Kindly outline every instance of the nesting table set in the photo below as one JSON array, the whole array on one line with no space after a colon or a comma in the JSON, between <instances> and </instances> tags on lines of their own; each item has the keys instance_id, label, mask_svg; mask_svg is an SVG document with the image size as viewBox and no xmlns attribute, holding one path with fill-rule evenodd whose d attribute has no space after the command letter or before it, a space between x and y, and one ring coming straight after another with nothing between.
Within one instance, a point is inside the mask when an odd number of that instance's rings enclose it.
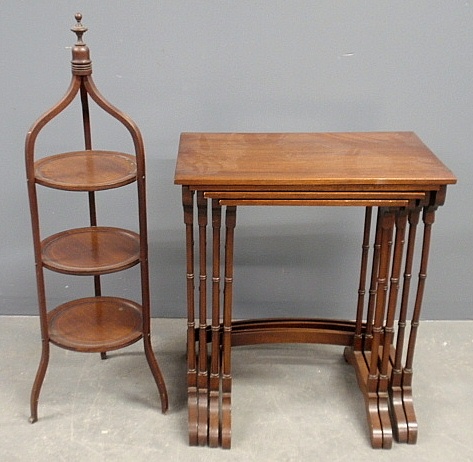
<instances>
[{"instance_id":1,"label":"nesting table set","mask_svg":"<svg viewBox=\"0 0 473 462\"><path fill-rule=\"evenodd\" d=\"M182 198L186 231L187 277L187 358L188 426L190 445L231 448L232 346L271 343L318 343L343 345L346 360L354 367L359 387L364 398L371 443L374 448L390 448L394 437L399 442L416 443L417 425L412 396L413 359L424 291L431 235L436 209L444 203L447 185L457 182L454 176L413 132L354 133L182 133L175 174L175 183L182 186ZM269 319L233 320L234 240L237 208L242 206L313 206L360 207L364 212L365 219L361 243L361 264L358 289L349 320L317 319ZM419 250L414 250L416 241L420 241ZM207 246L207 234L212 236Z\"/></svg>"}]
</instances>

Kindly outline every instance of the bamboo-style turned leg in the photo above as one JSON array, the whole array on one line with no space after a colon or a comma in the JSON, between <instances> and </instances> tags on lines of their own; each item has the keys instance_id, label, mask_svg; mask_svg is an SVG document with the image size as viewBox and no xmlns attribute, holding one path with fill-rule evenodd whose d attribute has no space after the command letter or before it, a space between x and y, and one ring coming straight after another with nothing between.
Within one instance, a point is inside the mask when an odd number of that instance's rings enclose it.
<instances>
[{"instance_id":1,"label":"bamboo-style turned leg","mask_svg":"<svg viewBox=\"0 0 473 462\"><path fill-rule=\"evenodd\" d=\"M364 306L366 290L367 269L368 263L370 239L371 224L372 218L372 207L366 207L365 212L364 230L363 234L362 253L361 265L359 282L358 297L356 316L356 322L354 338L354 349L358 351L362 350L362 339L363 341L362 333Z\"/></svg>"},{"instance_id":2,"label":"bamboo-style turned leg","mask_svg":"<svg viewBox=\"0 0 473 462\"><path fill-rule=\"evenodd\" d=\"M372 446L376 448L391 448L393 433L400 442L416 443L417 425L412 398L412 365L426 276L432 226L436 207L426 207L423 214L424 231L418 284L404 367L402 363L406 331L406 323L417 225L421 208L379 208L374 239L369 297L365 300L372 208L366 207L356 320L354 324L353 346L345 348L345 356L355 369L359 386L364 396ZM197 193L199 241L199 311L197 329L195 324L194 287L193 193L184 187L183 196L186 228L188 295L188 370L189 444L231 447L231 403L232 383L231 364L233 285L234 231L236 224L236 206L227 206L225 217L225 244L223 294L223 304L221 304L221 238L222 210L218 200L212 200L212 299L211 326L207 326L207 216L208 202L202 193ZM394 346L394 321L399 316L397 338ZM399 314L397 313L401 276L403 280ZM404 251L407 221L409 225L407 251ZM212 346L208 356L208 340ZM404 273L400 275L404 263ZM366 300L366 313L363 306Z\"/></svg>"},{"instance_id":3,"label":"bamboo-style turned leg","mask_svg":"<svg viewBox=\"0 0 473 462\"><path fill-rule=\"evenodd\" d=\"M230 206L226 208L226 225L225 248L225 270L224 291L223 324L222 353L222 376L221 385L222 389L221 418L221 444L223 448L228 449L231 447L231 395L232 387L231 364L231 342L232 320L233 286L233 265L234 243L234 229L236 225L236 207Z\"/></svg>"},{"instance_id":4,"label":"bamboo-style turned leg","mask_svg":"<svg viewBox=\"0 0 473 462\"><path fill-rule=\"evenodd\" d=\"M403 402L408 426L408 443L415 444L417 440L418 428L414 407L412 393L413 363L414 353L417 334L418 329L427 273L428 259L430 247L432 226L435 219L435 213L436 207L425 207L423 213L424 231L422 245L421 258L416 297L413 311L407 352L405 366L403 370L402 383Z\"/></svg>"},{"instance_id":5,"label":"bamboo-style turned leg","mask_svg":"<svg viewBox=\"0 0 473 462\"><path fill-rule=\"evenodd\" d=\"M398 328L391 375L391 381L389 390L391 405L391 415L395 437L398 442L408 442L408 425L404 407L402 392L402 363L408 306L413 263L417 228L421 207L417 207L410 211L408 216L409 228L405 261L402 292L398 323Z\"/></svg>"},{"instance_id":6,"label":"bamboo-style turned leg","mask_svg":"<svg viewBox=\"0 0 473 462\"><path fill-rule=\"evenodd\" d=\"M383 209L381 213L381 223L380 227L381 241L379 268L376 291L376 304L374 318L372 342L368 364L369 373L368 378L368 389L371 393L376 390L378 402L378 416L372 416L372 408L369 413L374 422L380 421L381 429L382 439L379 438L379 430L372 434L372 443L374 447L390 448L392 444L392 429L390 421L388 406L388 380L387 375L382 373L379 369L378 358L379 352L382 347L384 318L386 305L388 286L389 267L395 213L390 209Z\"/></svg>"},{"instance_id":7,"label":"bamboo-style turned leg","mask_svg":"<svg viewBox=\"0 0 473 462\"><path fill-rule=\"evenodd\" d=\"M400 278L403 256L405 234L407 219L407 209L400 209L396 216L396 232L390 281L388 305L384 330L384 344L382 354L380 372L381 376L388 378L388 373L391 350L391 346L393 342L394 334L394 326L399 289Z\"/></svg>"},{"instance_id":8,"label":"bamboo-style turned leg","mask_svg":"<svg viewBox=\"0 0 473 462\"><path fill-rule=\"evenodd\" d=\"M198 421L197 376L197 362L196 347L195 324L195 293L194 260L194 194L188 187L183 187L182 194L184 213L184 220L186 228L186 267L187 289L187 310L188 314L187 321L187 377L188 399L188 423L189 445L198 445L197 433Z\"/></svg>"},{"instance_id":9,"label":"bamboo-style turned leg","mask_svg":"<svg viewBox=\"0 0 473 462\"><path fill-rule=\"evenodd\" d=\"M217 447L219 444L220 418L220 315L220 250L221 240L220 236L221 232L221 208L217 200L212 200L213 255L212 280L212 310L211 333L211 356L209 386L209 447Z\"/></svg>"},{"instance_id":10,"label":"bamboo-style turned leg","mask_svg":"<svg viewBox=\"0 0 473 462\"><path fill-rule=\"evenodd\" d=\"M205 199L202 192L197 192L198 219L199 235L199 342L197 383L198 403L198 441L199 445L208 445L208 440L208 372L207 333L206 335L207 323L207 247L206 243L207 225L207 199Z\"/></svg>"},{"instance_id":11,"label":"bamboo-style turned leg","mask_svg":"<svg viewBox=\"0 0 473 462\"><path fill-rule=\"evenodd\" d=\"M377 283L379 267L381 243L381 209L378 207L377 217L375 239L373 249L371 274L369 291L368 304L366 316L366 330L363 343L363 350L370 350L373 336L373 327L377 289Z\"/></svg>"},{"instance_id":12,"label":"bamboo-style turned leg","mask_svg":"<svg viewBox=\"0 0 473 462\"><path fill-rule=\"evenodd\" d=\"M405 229L406 225L407 213L404 208L396 213L396 235L393 253L390 279L389 294L387 301L387 307L384 323L382 345L379 349L378 367L379 371L378 398L379 413L383 428L383 448L390 448L392 444L392 439L393 433L390 415L389 398L390 361L394 331L394 321L396 313L397 299L399 287L399 279L401 270L403 254ZM372 354L374 355L375 351L373 346ZM392 237L392 228L390 233ZM384 299L383 304L386 302Z\"/></svg>"},{"instance_id":13,"label":"bamboo-style turned leg","mask_svg":"<svg viewBox=\"0 0 473 462\"><path fill-rule=\"evenodd\" d=\"M388 405L388 383L387 376L380 373L379 353L383 351L384 341L384 320L387 296L389 269L391 258L392 239L395 213L393 209L383 209L378 210L375 239L372 260L372 270L367 310L366 333L362 351L349 346L345 351L345 356L348 362L354 366L359 386L364 397L371 442L373 448L390 448L392 444L392 429L390 421ZM367 243L368 213L365 219L365 231L363 241L363 253ZM362 254L362 273L366 265L366 257ZM360 284L359 290L364 291L364 284ZM358 307L358 313L363 310Z\"/></svg>"}]
</instances>

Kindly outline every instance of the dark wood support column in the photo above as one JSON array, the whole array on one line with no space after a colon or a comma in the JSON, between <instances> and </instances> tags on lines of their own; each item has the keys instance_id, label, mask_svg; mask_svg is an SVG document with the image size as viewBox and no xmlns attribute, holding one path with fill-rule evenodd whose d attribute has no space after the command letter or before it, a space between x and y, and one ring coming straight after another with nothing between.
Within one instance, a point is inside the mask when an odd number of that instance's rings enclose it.
<instances>
[{"instance_id":1,"label":"dark wood support column","mask_svg":"<svg viewBox=\"0 0 473 462\"><path fill-rule=\"evenodd\" d=\"M226 208L226 229L225 252L225 270L224 293L223 327L222 350L222 417L221 444L223 448L229 449L231 446L231 396L232 386L231 363L231 350L232 344L231 340L232 326L233 283L234 232L236 224L236 207L230 206Z\"/></svg>"}]
</instances>

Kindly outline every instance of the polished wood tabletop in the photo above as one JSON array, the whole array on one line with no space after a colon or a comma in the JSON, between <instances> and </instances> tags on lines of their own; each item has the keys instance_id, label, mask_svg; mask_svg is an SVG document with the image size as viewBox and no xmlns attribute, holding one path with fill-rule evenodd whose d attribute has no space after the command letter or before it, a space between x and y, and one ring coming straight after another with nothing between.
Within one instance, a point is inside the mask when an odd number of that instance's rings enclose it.
<instances>
[{"instance_id":1,"label":"polished wood tabletop","mask_svg":"<svg viewBox=\"0 0 473 462\"><path fill-rule=\"evenodd\" d=\"M411 187L452 184L456 182L454 175L413 132L361 132L357 133L182 133L175 175L175 183L182 185L216 187L223 189L269 187L273 189L288 187L294 189L336 185L337 189L354 186L380 188L399 185Z\"/></svg>"}]
</instances>

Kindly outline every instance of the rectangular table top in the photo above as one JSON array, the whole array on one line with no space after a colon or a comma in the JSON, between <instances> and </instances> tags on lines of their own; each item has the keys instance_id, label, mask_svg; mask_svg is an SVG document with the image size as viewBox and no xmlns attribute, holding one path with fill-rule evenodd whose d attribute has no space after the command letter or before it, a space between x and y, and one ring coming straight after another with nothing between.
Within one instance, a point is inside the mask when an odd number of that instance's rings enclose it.
<instances>
[{"instance_id":1,"label":"rectangular table top","mask_svg":"<svg viewBox=\"0 0 473 462\"><path fill-rule=\"evenodd\" d=\"M208 187L221 190L253 187L311 189L330 186L341 188L353 185L372 188L387 186L396 188L405 186L436 189L441 186L457 183L454 175L413 132L352 132L348 133L181 133L174 183L197 188Z\"/></svg>"}]
</instances>

